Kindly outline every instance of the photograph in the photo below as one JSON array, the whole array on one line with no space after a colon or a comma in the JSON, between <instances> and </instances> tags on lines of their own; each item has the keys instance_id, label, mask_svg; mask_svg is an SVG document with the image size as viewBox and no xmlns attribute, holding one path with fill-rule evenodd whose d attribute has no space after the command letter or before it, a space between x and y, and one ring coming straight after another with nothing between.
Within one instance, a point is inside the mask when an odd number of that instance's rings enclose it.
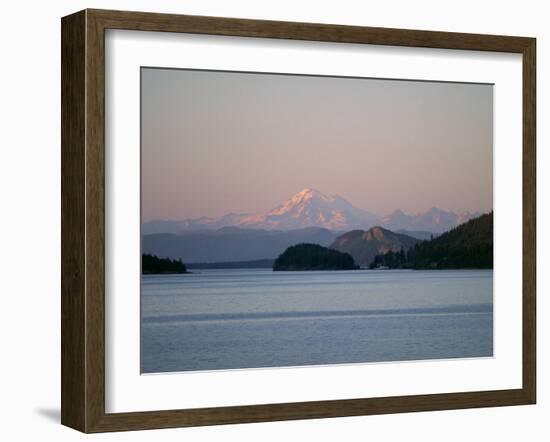
<instances>
[{"instance_id":1,"label":"photograph","mask_svg":"<svg viewBox=\"0 0 550 442\"><path fill-rule=\"evenodd\" d=\"M141 67L141 374L178 372L311 366L493 357L493 84L484 84L252 72L242 72Z\"/></svg>"}]
</instances>

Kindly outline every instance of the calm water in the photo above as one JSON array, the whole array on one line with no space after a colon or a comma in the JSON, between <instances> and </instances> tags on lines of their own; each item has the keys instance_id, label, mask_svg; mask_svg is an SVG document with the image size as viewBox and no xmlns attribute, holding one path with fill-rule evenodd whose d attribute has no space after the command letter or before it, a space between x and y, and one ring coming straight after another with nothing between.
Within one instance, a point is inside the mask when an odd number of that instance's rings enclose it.
<instances>
[{"instance_id":1,"label":"calm water","mask_svg":"<svg viewBox=\"0 0 550 442\"><path fill-rule=\"evenodd\" d=\"M268 269L239 269L235 270L200 270L188 275L147 275L142 277L142 373L160 372L391 361L493 356L493 299L492 294L493 272L489 270L417 271L272 272Z\"/></svg>"}]
</instances>

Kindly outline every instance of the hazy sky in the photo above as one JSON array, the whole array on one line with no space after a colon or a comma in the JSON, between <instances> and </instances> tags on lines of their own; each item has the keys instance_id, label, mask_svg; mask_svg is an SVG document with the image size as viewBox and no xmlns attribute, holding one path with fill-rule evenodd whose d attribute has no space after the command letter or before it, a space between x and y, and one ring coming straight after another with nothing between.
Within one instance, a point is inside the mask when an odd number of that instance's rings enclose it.
<instances>
[{"instance_id":1,"label":"hazy sky","mask_svg":"<svg viewBox=\"0 0 550 442\"><path fill-rule=\"evenodd\" d=\"M314 188L326 194L339 194L358 207L383 215L399 208L413 214L435 206L452 211L489 211L493 204L492 172L493 90L491 85L482 85L245 73L155 69L142 68L142 219L179 219L203 216L218 216L231 212L266 212L305 187Z\"/></svg>"}]
</instances>

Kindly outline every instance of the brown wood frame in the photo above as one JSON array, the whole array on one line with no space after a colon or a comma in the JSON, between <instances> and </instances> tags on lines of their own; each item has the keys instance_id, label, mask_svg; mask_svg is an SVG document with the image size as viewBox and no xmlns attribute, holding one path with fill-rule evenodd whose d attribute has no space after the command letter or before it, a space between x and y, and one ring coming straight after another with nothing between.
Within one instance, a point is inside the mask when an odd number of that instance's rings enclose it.
<instances>
[{"instance_id":1,"label":"brown wood frame","mask_svg":"<svg viewBox=\"0 0 550 442\"><path fill-rule=\"evenodd\" d=\"M61 306L62 326L62 395L61 420L63 424L84 432L98 432L347 416L528 404L536 402L536 78L536 40L532 38L288 22L99 10L85 10L62 18L62 302ZM105 410L105 340L104 267L105 173L104 169L105 137L104 33L106 29L138 30L368 44L521 53L523 58L523 387L519 389L291 403L107 414Z\"/></svg>"}]
</instances>

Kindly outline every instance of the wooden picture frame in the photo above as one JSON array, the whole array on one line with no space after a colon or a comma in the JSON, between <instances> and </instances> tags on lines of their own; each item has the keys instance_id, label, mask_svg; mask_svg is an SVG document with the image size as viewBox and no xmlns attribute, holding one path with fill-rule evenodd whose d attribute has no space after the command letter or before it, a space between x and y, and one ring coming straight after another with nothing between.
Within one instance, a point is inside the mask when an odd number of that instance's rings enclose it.
<instances>
[{"instance_id":1,"label":"wooden picture frame","mask_svg":"<svg viewBox=\"0 0 550 442\"><path fill-rule=\"evenodd\" d=\"M532 38L302 23L99 10L85 10L62 18L62 316L62 424L84 432L97 432L333 417L528 404L534 404L536 399L536 97L536 40ZM338 400L122 413L106 414L105 407L105 142L105 29L116 29L316 41L517 53L523 56L523 334L523 386L519 389Z\"/></svg>"}]
</instances>

